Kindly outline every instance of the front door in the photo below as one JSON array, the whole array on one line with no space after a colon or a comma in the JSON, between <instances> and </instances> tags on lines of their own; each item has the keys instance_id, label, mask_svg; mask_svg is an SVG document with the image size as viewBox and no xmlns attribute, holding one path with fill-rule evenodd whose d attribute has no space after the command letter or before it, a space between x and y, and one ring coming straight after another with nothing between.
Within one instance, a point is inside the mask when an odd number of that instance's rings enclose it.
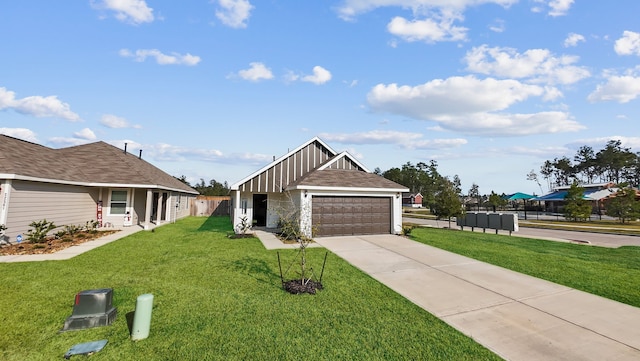
<instances>
[{"instance_id":1,"label":"front door","mask_svg":"<svg viewBox=\"0 0 640 361\"><path fill-rule=\"evenodd\" d=\"M267 195L263 194L253 194L253 225L260 227L266 227L267 209Z\"/></svg>"}]
</instances>

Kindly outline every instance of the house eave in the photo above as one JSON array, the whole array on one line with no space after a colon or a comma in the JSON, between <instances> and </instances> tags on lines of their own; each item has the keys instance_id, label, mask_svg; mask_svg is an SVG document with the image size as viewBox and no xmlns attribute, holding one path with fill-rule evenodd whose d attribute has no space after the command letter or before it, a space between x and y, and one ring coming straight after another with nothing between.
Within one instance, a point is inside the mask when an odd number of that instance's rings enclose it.
<instances>
[{"instance_id":1,"label":"house eave","mask_svg":"<svg viewBox=\"0 0 640 361\"><path fill-rule=\"evenodd\" d=\"M361 187L336 187L318 186L296 185L297 186L288 187L285 191L297 190L320 191L337 191L346 192L350 191L355 192L367 192L390 193L400 193L405 192L409 190L408 188L381 188L367 187L369 188Z\"/></svg>"},{"instance_id":2,"label":"house eave","mask_svg":"<svg viewBox=\"0 0 640 361\"><path fill-rule=\"evenodd\" d=\"M171 187L167 187L153 184L135 184L113 183L82 182L76 181L53 179L19 175L17 174L4 174L0 173L0 179L18 180L27 181L68 185L78 186L112 188L124 188L153 189L173 191L183 193L196 194L194 195L200 194L197 192L189 191Z\"/></svg>"},{"instance_id":3,"label":"house eave","mask_svg":"<svg viewBox=\"0 0 640 361\"><path fill-rule=\"evenodd\" d=\"M349 160L353 162L360 167L364 171L368 173L372 173L366 168L368 167L365 166L352 155L347 151L343 151L343 152L339 154L331 161L318 168L318 170L323 170L329 168L329 167L340 159L345 158L345 157L350 159Z\"/></svg>"}]
</instances>

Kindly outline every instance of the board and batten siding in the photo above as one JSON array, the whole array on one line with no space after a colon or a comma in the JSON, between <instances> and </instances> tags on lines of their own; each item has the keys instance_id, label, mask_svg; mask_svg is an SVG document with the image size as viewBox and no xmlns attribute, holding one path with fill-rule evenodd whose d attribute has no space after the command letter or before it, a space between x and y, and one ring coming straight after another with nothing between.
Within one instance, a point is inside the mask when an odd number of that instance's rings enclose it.
<instances>
[{"instance_id":1,"label":"board and batten siding","mask_svg":"<svg viewBox=\"0 0 640 361\"><path fill-rule=\"evenodd\" d=\"M16 235L21 234L26 238L26 232L31 228L29 224L35 221L47 220L52 222L59 227L66 225L85 225L87 221L95 220L98 195L99 190L86 187L14 180L12 186L9 209L7 217L7 234L10 238L10 241L14 241Z\"/></svg>"},{"instance_id":2,"label":"board and batten siding","mask_svg":"<svg viewBox=\"0 0 640 361\"><path fill-rule=\"evenodd\" d=\"M268 168L245 182L239 186L239 191L253 193L276 193L281 192L290 184L298 180L310 172L318 168L333 157L333 153L319 142L313 142ZM360 166L345 157L341 157L327 167L331 169L345 169L349 170L354 169L363 170Z\"/></svg>"}]
</instances>

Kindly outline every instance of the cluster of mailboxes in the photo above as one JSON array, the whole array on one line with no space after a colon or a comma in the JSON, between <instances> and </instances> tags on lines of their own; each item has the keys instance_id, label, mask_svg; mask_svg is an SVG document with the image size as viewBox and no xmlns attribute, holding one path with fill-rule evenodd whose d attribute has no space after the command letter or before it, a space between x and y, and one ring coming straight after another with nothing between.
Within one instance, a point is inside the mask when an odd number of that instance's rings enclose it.
<instances>
[{"instance_id":1,"label":"cluster of mailboxes","mask_svg":"<svg viewBox=\"0 0 640 361\"><path fill-rule=\"evenodd\" d=\"M486 229L486 228L498 230L505 230L511 232L518 232L518 218L517 214L508 213L504 214L500 213L489 213L471 212L457 218L456 224L461 227L474 227Z\"/></svg>"}]
</instances>

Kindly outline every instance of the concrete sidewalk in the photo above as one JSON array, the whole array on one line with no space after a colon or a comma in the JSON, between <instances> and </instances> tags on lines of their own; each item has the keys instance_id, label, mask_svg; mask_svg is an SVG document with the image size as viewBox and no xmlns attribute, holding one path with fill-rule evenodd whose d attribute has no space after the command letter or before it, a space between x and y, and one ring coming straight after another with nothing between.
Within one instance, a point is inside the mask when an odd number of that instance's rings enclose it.
<instances>
[{"instance_id":1,"label":"concrete sidewalk","mask_svg":"<svg viewBox=\"0 0 640 361\"><path fill-rule=\"evenodd\" d=\"M317 238L315 241L419 306L507 360L640 360L640 309L614 301L491 265L394 235L361 236Z\"/></svg>"},{"instance_id":2,"label":"concrete sidewalk","mask_svg":"<svg viewBox=\"0 0 640 361\"><path fill-rule=\"evenodd\" d=\"M140 226L132 226L130 227L125 227L118 231L118 232L73 246L67 248L54 253L47 254L27 255L12 255L0 256L0 263L5 262L27 262L38 261L61 260L66 260L96 248L142 230L144 229Z\"/></svg>"}]
</instances>

